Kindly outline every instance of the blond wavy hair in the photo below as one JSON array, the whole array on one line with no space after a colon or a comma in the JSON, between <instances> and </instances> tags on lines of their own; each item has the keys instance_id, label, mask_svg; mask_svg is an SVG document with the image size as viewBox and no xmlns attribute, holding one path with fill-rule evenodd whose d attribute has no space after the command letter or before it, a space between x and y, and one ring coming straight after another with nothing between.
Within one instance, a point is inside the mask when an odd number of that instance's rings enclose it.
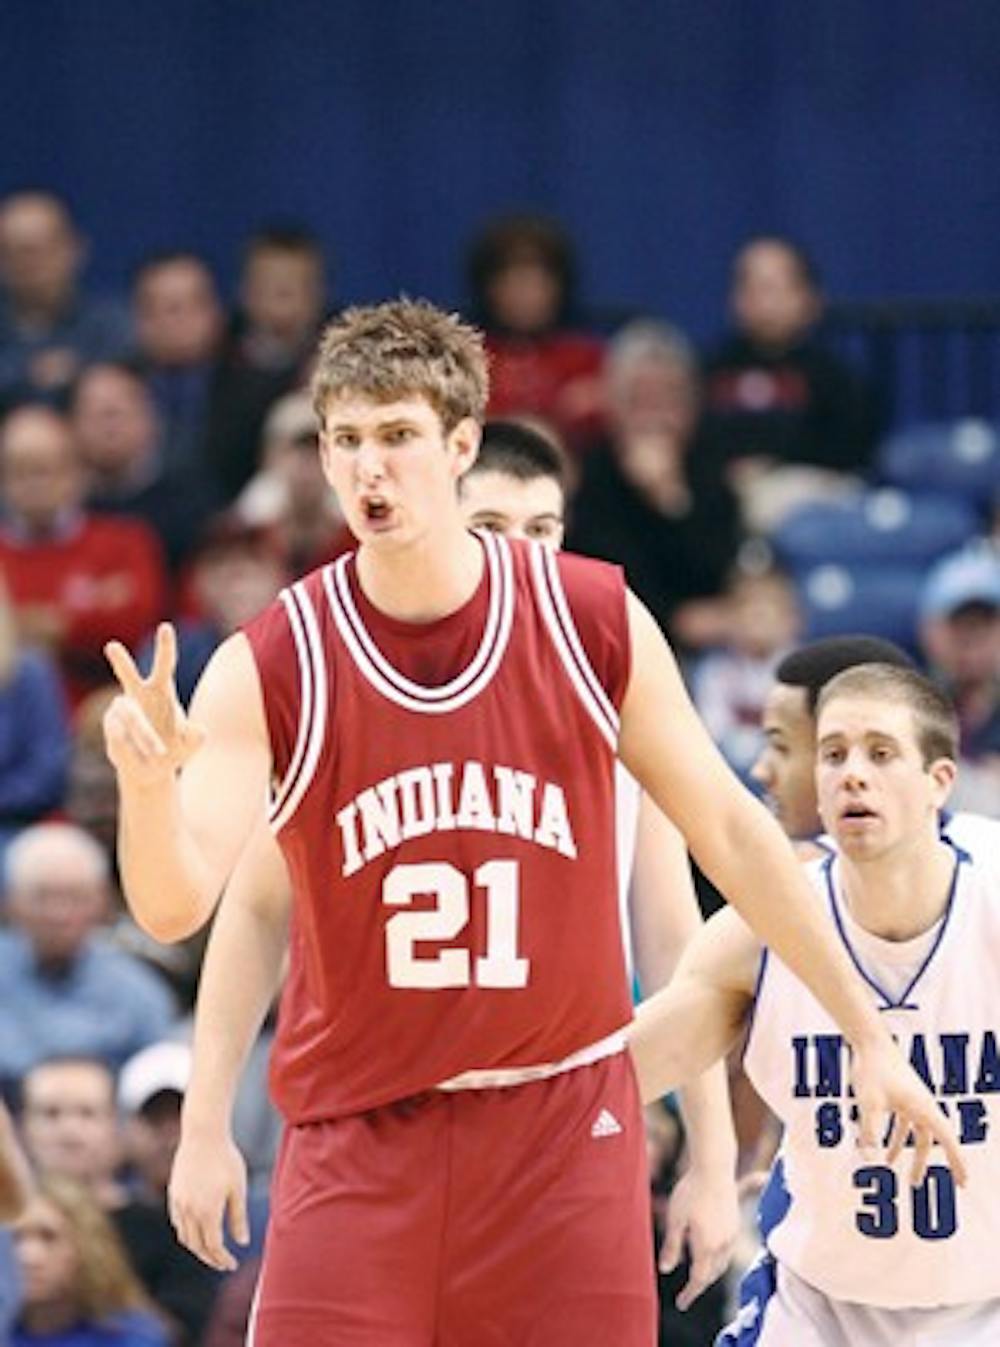
<instances>
[{"instance_id":1,"label":"blond wavy hair","mask_svg":"<svg viewBox=\"0 0 1000 1347\"><path fill-rule=\"evenodd\" d=\"M402 298L376 305L350 308L328 325L322 337L312 380L313 405L322 426L331 399L355 396L382 404L413 396L423 396L439 415L446 434L466 417L482 422L488 396L488 369L482 333L453 314L447 313L425 301Z\"/></svg>"},{"instance_id":2,"label":"blond wavy hair","mask_svg":"<svg viewBox=\"0 0 1000 1347\"><path fill-rule=\"evenodd\" d=\"M33 1200L42 1200L55 1209L66 1223L77 1257L76 1299L81 1317L99 1322L129 1310L143 1310L153 1314L153 1307L131 1265L124 1247L114 1227L94 1198L84 1187L64 1177L44 1174L34 1184Z\"/></svg>"}]
</instances>

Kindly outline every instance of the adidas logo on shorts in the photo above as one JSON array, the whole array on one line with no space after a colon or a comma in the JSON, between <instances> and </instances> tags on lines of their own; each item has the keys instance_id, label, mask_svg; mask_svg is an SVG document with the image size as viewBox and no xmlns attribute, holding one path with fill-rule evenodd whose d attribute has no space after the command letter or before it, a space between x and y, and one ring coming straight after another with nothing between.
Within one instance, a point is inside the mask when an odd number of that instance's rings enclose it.
<instances>
[{"instance_id":1,"label":"adidas logo on shorts","mask_svg":"<svg viewBox=\"0 0 1000 1347\"><path fill-rule=\"evenodd\" d=\"M608 1137L622 1133L623 1129L621 1124L609 1110L604 1107L591 1126L590 1133L592 1138Z\"/></svg>"}]
</instances>

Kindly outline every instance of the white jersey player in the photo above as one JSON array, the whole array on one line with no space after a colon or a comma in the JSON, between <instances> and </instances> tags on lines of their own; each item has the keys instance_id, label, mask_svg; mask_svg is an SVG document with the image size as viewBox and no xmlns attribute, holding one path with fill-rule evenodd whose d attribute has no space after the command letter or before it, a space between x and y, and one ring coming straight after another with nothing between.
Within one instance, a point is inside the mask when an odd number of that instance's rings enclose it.
<instances>
[{"instance_id":1,"label":"white jersey player","mask_svg":"<svg viewBox=\"0 0 1000 1347\"><path fill-rule=\"evenodd\" d=\"M820 813L837 851L809 864L818 903L871 990L872 997L948 1117L965 1159L968 1182L960 1186L932 1150L915 1182L908 1152L869 1155L859 1148L847 1073L849 1053L835 1025L807 991L731 911L713 918L685 955L672 985L643 1006L632 1043L645 1093L652 1093L701 1068L750 1023L745 1063L750 1078L785 1126L781 1151L760 1211L767 1250L745 1278L738 1318L719 1339L719 1347L975 1347L1000 1343L1000 1211L994 1199L1000 1172L1000 874L942 835L938 820L954 778L957 728L949 702L924 677L905 668L866 664L835 676L819 699L817 785Z\"/></svg>"}]
</instances>

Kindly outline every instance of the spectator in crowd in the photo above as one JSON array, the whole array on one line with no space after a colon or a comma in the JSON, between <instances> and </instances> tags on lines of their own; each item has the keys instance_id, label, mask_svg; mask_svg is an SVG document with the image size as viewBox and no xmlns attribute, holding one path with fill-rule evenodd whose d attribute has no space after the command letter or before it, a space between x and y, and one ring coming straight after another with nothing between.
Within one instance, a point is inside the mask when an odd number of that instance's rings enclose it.
<instances>
[{"instance_id":1,"label":"spectator in crowd","mask_svg":"<svg viewBox=\"0 0 1000 1347\"><path fill-rule=\"evenodd\" d=\"M23 1302L11 1336L12 1347L168 1347L168 1336L145 1296L118 1237L94 1198L83 1188L64 1178L43 1178L27 1210L14 1227L14 1237L23 1286Z\"/></svg>"},{"instance_id":2,"label":"spectator in crowd","mask_svg":"<svg viewBox=\"0 0 1000 1347\"><path fill-rule=\"evenodd\" d=\"M794 587L787 576L772 565L762 570L738 565L731 574L726 593L729 609L729 636L723 645L700 658L691 671L692 697L711 735L735 771L746 781L763 745L762 716L765 701L772 686L775 667L800 634L801 615Z\"/></svg>"},{"instance_id":3,"label":"spectator in crowd","mask_svg":"<svg viewBox=\"0 0 1000 1347\"><path fill-rule=\"evenodd\" d=\"M0 572L0 852L19 829L45 815L61 804L65 793L70 740L64 699L57 672L44 654L21 647L3 576Z\"/></svg>"},{"instance_id":4,"label":"spectator in crowd","mask_svg":"<svg viewBox=\"0 0 1000 1347\"><path fill-rule=\"evenodd\" d=\"M327 278L322 244L314 234L300 226L274 225L255 231L245 247L240 287L240 306L224 347L213 392L207 447L213 473L227 500L241 490L254 471L258 445L267 412L278 399L304 383L327 307Z\"/></svg>"},{"instance_id":5,"label":"spectator in crowd","mask_svg":"<svg viewBox=\"0 0 1000 1347\"><path fill-rule=\"evenodd\" d=\"M26 1151L35 1171L43 1177L62 1177L85 1187L105 1211L119 1207L128 1197L120 1175L122 1160L122 1141L116 1104L114 1072L103 1058L88 1056L58 1056L40 1061L27 1070L20 1085L20 1125Z\"/></svg>"},{"instance_id":6,"label":"spectator in crowd","mask_svg":"<svg viewBox=\"0 0 1000 1347\"><path fill-rule=\"evenodd\" d=\"M90 366L75 384L71 402L72 424L86 475L88 507L98 512L123 514L143 519L162 542L171 570L175 573L191 551L201 528L214 503L204 479L192 471L166 471L161 443L162 433L153 399L142 375L126 364L101 363Z\"/></svg>"},{"instance_id":7,"label":"spectator in crowd","mask_svg":"<svg viewBox=\"0 0 1000 1347\"><path fill-rule=\"evenodd\" d=\"M559 224L535 215L510 215L491 220L474 241L468 255L468 278L475 319L486 333L491 385L488 413L493 417L533 415L548 423L572 450L582 450L603 431L602 386L603 341L583 328L577 301L577 265L571 239Z\"/></svg>"},{"instance_id":8,"label":"spectator in crowd","mask_svg":"<svg viewBox=\"0 0 1000 1347\"><path fill-rule=\"evenodd\" d=\"M0 407L9 407L17 401L43 399L59 402L82 367L90 361L120 357L130 345L128 317L123 305L84 294L78 282L88 251L64 201L48 191L18 191L0 201Z\"/></svg>"},{"instance_id":9,"label":"spectator in crowd","mask_svg":"<svg viewBox=\"0 0 1000 1347\"><path fill-rule=\"evenodd\" d=\"M682 653L714 644L726 634L726 606L721 594L741 540L737 503L729 490L706 466L699 434L700 390L694 355L683 334L663 324L642 320L623 329L609 345L607 370L610 441L589 453L572 510L567 544L570 549L623 564L632 587Z\"/></svg>"},{"instance_id":10,"label":"spectator in crowd","mask_svg":"<svg viewBox=\"0 0 1000 1347\"><path fill-rule=\"evenodd\" d=\"M94 839L69 823L43 823L24 830L8 847L6 871L6 906L11 928L0 931L0 1079L15 1080L36 1063L57 1054L96 1055L116 1067L141 1046L164 1036L174 1017L172 998L158 975L111 945L100 933L109 909L109 875L106 855Z\"/></svg>"},{"instance_id":11,"label":"spectator in crowd","mask_svg":"<svg viewBox=\"0 0 1000 1347\"><path fill-rule=\"evenodd\" d=\"M162 431L162 451L166 470L183 469L197 474L204 472L205 437L212 387L217 367L224 324L224 314L213 276L206 263L194 253L175 251L150 256L138 267L133 284L133 302L138 358L157 405Z\"/></svg>"},{"instance_id":12,"label":"spectator in crowd","mask_svg":"<svg viewBox=\"0 0 1000 1347\"><path fill-rule=\"evenodd\" d=\"M124 1064L119 1080L118 1099L123 1124L124 1156L131 1183L130 1201L112 1214L141 1282L171 1326L174 1347L198 1347L218 1290L219 1277L178 1243L167 1212L167 1185L180 1134L180 1111L191 1070L191 1049L185 1042L164 1039L141 1050Z\"/></svg>"},{"instance_id":13,"label":"spectator in crowd","mask_svg":"<svg viewBox=\"0 0 1000 1347\"><path fill-rule=\"evenodd\" d=\"M50 409L35 406L15 409L0 426L0 502L4 511L0 531L0 560L23 639L30 645L50 652L57 660L71 703L75 705L87 691L105 680L106 667L101 650L113 633L135 647L164 612L165 576L158 542L143 521L92 514L83 509L84 477L68 420Z\"/></svg>"},{"instance_id":14,"label":"spectator in crowd","mask_svg":"<svg viewBox=\"0 0 1000 1347\"><path fill-rule=\"evenodd\" d=\"M929 574L921 598L921 641L931 669L953 701L959 716L960 738L959 772L951 800L953 807L1000 817L1000 550L983 543L943 559Z\"/></svg>"},{"instance_id":15,"label":"spectator in crowd","mask_svg":"<svg viewBox=\"0 0 1000 1347\"><path fill-rule=\"evenodd\" d=\"M116 874L117 825L118 807L117 782L103 748L102 718L115 694L113 688L106 686L89 694L78 707L73 727L69 766L69 778L64 810L66 818L93 837L102 847L108 860L110 873Z\"/></svg>"},{"instance_id":16,"label":"spectator in crowd","mask_svg":"<svg viewBox=\"0 0 1000 1347\"><path fill-rule=\"evenodd\" d=\"M824 310L821 283L813 261L800 246L781 236L761 236L750 240L738 251L733 266L730 300L734 331L706 358L705 437L709 452L724 465L731 483L739 490L749 526L766 532L790 505L808 496L843 490L843 475L863 472L870 464L878 427L872 398L859 377L820 344L814 332Z\"/></svg>"},{"instance_id":17,"label":"spectator in crowd","mask_svg":"<svg viewBox=\"0 0 1000 1347\"><path fill-rule=\"evenodd\" d=\"M250 523L269 526L280 540L289 572L297 577L331 560L355 545L334 495L324 477L319 456L316 417L307 393L291 393L277 401L269 412L263 429L260 469L236 502L236 511Z\"/></svg>"},{"instance_id":18,"label":"spectator in crowd","mask_svg":"<svg viewBox=\"0 0 1000 1347\"><path fill-rule=\"evenodd\" d=\"M276 596L289 577L278 536L266 527L247 523L234 512L227 512L208 522L192 562L189 583L190 600L200 616L180 623L177 630L178 656L175 685L182 702L186 707L206 663L219 644L263 610ZM141 667L152 668L153 640L148 641L139 654Z\"/></svg>"}]
</instances>

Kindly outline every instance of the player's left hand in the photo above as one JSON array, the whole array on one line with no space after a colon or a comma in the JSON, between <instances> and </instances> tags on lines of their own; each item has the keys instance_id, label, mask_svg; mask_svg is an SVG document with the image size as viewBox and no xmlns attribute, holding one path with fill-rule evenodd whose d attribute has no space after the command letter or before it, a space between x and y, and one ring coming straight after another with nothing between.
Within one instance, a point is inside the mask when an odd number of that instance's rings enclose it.
<instances>
[{"instance_id":1,"label":"player's left hand","mask_svg":"<svg viewBox=\"0 0 1000 1347\"><path fill-rule=\"evenodd\" d=\"M893 1163L912 1134L913 1155L910 1179L914 1186L920 1185L925 1175L932 1146L936 1143L941 1147L956 1182L961 1185L966 1182L967 1170L955 1136L953 1124L944 1116L933 1096L887 1035L884 1040L853 1051L851 1071L852 1084L859 1113L859 1140L862 1147L874 1154L882 1148L889 1117L893 1119L886 1155L886 1163Z\"/></svg>"},{"instance_id":2,"label":"player's left hand","mask_svg":"<svg viewBox=\"0 0 1000 1347\"><path fill-rule=\"evenodd\" d=\"M734 1177L723 1172L711 1174L689 1170L677 1181L667 1205L664 1235L659 1258L660 1271L671 1272L681 1260L686 1245L689 1253L690 1265L688 1280L677 1295L675 1303L680 1310L687 1310L702 1293L724 1273L729 1264L740 1227L740 1217L736 1185Z\"/></svg>"}]
</instances>

